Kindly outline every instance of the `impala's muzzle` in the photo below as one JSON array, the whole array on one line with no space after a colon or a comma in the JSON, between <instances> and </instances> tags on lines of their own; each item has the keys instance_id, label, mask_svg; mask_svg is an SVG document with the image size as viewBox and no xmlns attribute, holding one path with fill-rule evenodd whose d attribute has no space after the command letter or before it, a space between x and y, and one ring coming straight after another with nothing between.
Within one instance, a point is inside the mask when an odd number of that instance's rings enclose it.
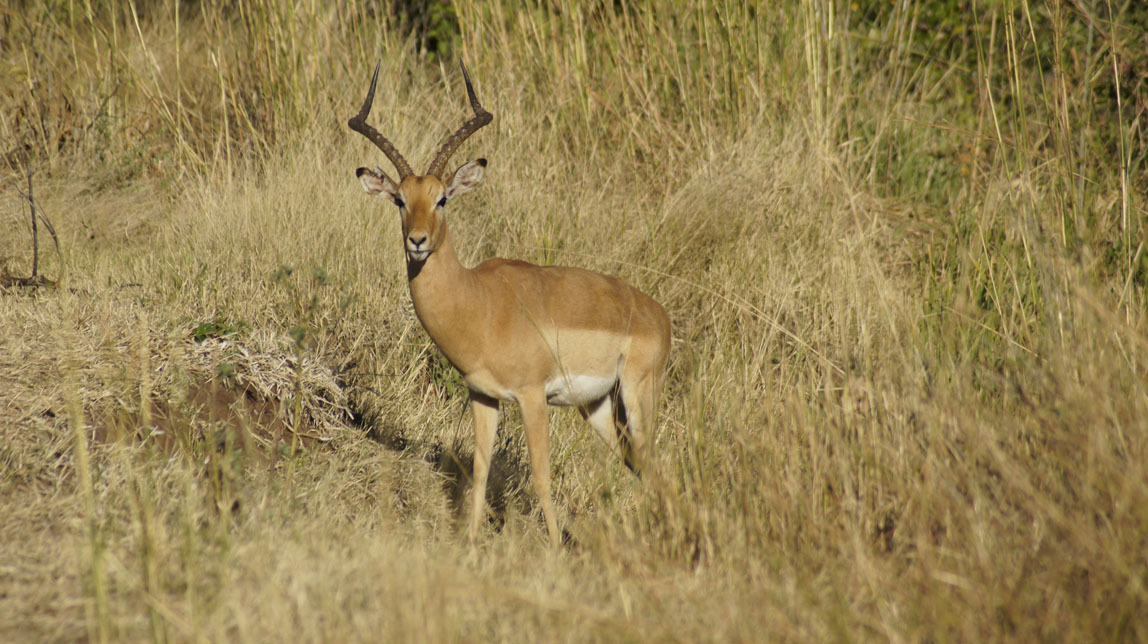
<instances>
[{"instance_id":1,"label":"impala's muzzle","mask_svg":"<svg viewBox=\"0 0 1148 644\"><path fill-rule=\"evenodd\" d=\"M406 251L409 258L414 261L425 261L430 254L428 240L428 236L424 234L412 234L407 236L405 244Z\"/></svg>"}]
</instances>

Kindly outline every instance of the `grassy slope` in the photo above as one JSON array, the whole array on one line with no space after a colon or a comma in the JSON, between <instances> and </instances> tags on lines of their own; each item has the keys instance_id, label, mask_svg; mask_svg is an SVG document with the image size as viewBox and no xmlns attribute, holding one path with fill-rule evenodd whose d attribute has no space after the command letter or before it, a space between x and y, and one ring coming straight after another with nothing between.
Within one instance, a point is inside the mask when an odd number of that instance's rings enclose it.
<instances>
[{"instance_id":1,"label":"grassy slope","mask_svg":"<svg viewBox=\"0 0 1148 644\"><path fill-rule=\"evenodd\" d=\"M675 323L673 353L656 448L661 475L636 482L571 412L552 412L553 463L560 520L577 545L550 553L529 487L517 412L505 412L495 476L498 520L475 555L465 548L453 503L465 490L469 440L460 387L410 313L394 212L366 200L351 172L379 155L342 125L361 97L375 56L385 60L373 120L419 166L466 113L455 65L426 58L379 15L293 3L227 11L207 2L176 17L165 2L125 8L5 14L2 140L27 142L7 158L32 157L37 200L60 234L64 265L46 252L43 270L63 287L32 295L0 294L0 513L0 639L251 639L565 639L1148 639L1145 545L1148 523L1143 227L1142 70L1108 52L1136 46L1136 15L1087 29L1084 17L991 9L959 25L924 23L939 3L889 10L810 3L764 15L700 0L689 11L656 5L576 11L565 5L527 10L457 3L463 54L496 121L458 153L491 158L486 186L452 206L450 229L466 262L497 255L618 273L663 302ZM26 275L30 261L18 168L2 177L0 269ZM206 321L238 332L196 344L191 331ZM239 423L202 412L204 400L241 410ZM137 437L149 425L161 426L177 446Z\"/></svg>"}]
</instances>

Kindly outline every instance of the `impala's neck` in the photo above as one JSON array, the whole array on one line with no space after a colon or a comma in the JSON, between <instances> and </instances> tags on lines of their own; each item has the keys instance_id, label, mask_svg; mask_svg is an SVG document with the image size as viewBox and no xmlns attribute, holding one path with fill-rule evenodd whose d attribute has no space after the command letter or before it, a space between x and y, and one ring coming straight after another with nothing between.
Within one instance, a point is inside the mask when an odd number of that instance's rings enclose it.
<instances>
[{"instance_id":1,"label":"impala's neck","mask_svg":"<svg viewBox=\"0 0 1148 644\"><path fill-rule=\"evenodd\" d=\"M443 221L442 239L438 249L422 262L407 261L409 287L416 314L433 341L453 364L465 375L474 368L474 360L483 344L481 337L484 325L485 309L473 272L460 263Z\"/></svg>"}]
</instances>

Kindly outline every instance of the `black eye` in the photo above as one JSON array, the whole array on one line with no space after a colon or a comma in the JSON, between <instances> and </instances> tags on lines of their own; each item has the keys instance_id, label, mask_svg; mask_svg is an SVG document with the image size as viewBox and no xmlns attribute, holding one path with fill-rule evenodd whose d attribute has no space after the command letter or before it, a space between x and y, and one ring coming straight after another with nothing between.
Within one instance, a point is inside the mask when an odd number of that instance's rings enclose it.
<instances>
[{"instance_id":1,"label":"black eye","mask_svg":"<svg viewBox=\"0 0 1148 644\"><path fill-rule=\"evenodd\" d=\"M447 200L447 199L445 195L440 198L436 205L439 209L445 207Z\"/></svg>"},{"instance_id":2,"label":"black eye","mask_svg":"<svg viewBox=\"0 0 1148 644\"><path fill-rule=\"evenodd\" d=\"M405 206L405 203L400 197L396 196L395 198L394 196L394 202L397 207L402 208Z\"/></svg>"}]
</instances>

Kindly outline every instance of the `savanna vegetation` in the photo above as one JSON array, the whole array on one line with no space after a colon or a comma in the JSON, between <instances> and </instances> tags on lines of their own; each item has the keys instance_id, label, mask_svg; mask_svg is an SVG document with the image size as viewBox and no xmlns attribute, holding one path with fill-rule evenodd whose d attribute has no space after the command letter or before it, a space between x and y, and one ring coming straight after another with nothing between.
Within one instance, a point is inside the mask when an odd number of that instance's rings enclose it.
<instances>
[{"instance_id":1,"label":"savanna vegetation","mask_svg":"<svg viewBox=\"0 0 1148 644\"><path fill-rule=\"evenodd\" d=\"M1148 333L1145 138L1148 125L1148 10L1129 0L734 3L717 0L371 3L140 0L14 1L0 10L0 641L316 641L850 641L1148 641ZM463 529L472 439L462 383L429 341L409 307L396 212L364 196L353 169L386 160L345 122L359 107L376 60L383 61L372 120L421 171L442 138L468 117L458 59L463 58L494 120L454 157L491 159L482 188L450 206L451 237L469 265L495 255L616 273L663 302L675 326L650 475L635 479L572 411L552 411L552 469L564 547L552 551L528 480L520 417L504 406L485 534L472 550Z\"/></svg>"}]
</instances>

